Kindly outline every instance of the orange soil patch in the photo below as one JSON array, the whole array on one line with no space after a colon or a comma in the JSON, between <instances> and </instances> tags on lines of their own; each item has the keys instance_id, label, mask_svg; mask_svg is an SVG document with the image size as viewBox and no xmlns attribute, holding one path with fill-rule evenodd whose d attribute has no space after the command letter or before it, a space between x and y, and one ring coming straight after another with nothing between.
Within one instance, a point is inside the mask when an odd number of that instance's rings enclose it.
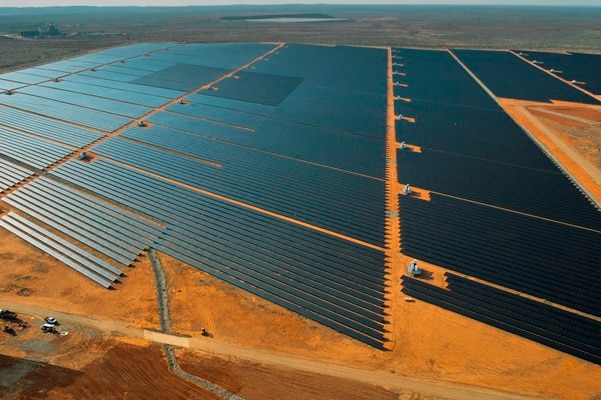
<instances>
[{"instance_id":1,"label":"orange soil patch","mask_svg":"<svg viewBox=\"0 0 601 400\"><path fill-rule=\"evenodd\" d=\"M431 199L431 192L425 189L419 188L418 188L411 186L411 192L408 196L421 199L422 200L426 201L430 201ZM397 185L399 186L398 190L401 191L404 185Z\"/></svg>"},{"instance_id":2,"label":"orange soil patch","mask_svg":"<svg viewBox=\"0 0 601 400\"><path fill-rule=\"evenodd\" d=\"M173 331L208 340L200 335L200 330L203 326L212 337L223 341L247 345L251 347L270 350L275 349L286 353L301 354L312 357L330 357L334 348L341 352L345 352L350 348L356 348L356 353L366 357L374 351L369 347L360 344L349 338L308 319L222 281L161 253L160 257L166 273L170 297L169 305L171 314Z\"/></svg>"},{"instance_id":3,"label":"orange soil patch","mask_svg":"<svg viewBox=\"0 0 601 400\"><path fill-rule=\"evenodd\" d=\"M584 122L564 117L557 115L550 114L536 109L529 109L530 114L534 115L539 119L544 119L551 120L566 126L579 127L586 127L590 125Z\"/></svg>"},{"instance_id":4,"label":"orange soil patch","mask_svg":"<svg viewBox=\"0 0 601 400\"><path fill-rule=\"evenodd\" d=\"M409 151L417 153L421 153L422 151L422 150L421 146L413 145L409 144L405 144L406 149L405 150L405 151Z\"/></svg>"},{"instance_id":5,"label":"orange soil patch","mask_svg":"<svg viewBox=\"0 0 601 400\"><path fill-rule=\"evenodd\" d=\"M0 309L2 297L23 303L42 306L73 313L124 321L134 327L158 328L157 301L153 274L147 257L143 255L133 264L133 268L122 267L126 275L121 279L122 283L115 283L116 290L107 290L7 231L0 228Z\"/></svg>"},{"instance_id":6,"label":"orange soil patch","mask_svg":"<svg viewBox=\"0 0 601 400\"><path fill-rule=\"evenodd\" d=\"M572 106L573 107L551 105L553 106L545 105L541 105L536 108L548 110L554 112L564 114L597 122L601 123L601 107L586 106L582 107Z\"/></svg>"}]
</instances>

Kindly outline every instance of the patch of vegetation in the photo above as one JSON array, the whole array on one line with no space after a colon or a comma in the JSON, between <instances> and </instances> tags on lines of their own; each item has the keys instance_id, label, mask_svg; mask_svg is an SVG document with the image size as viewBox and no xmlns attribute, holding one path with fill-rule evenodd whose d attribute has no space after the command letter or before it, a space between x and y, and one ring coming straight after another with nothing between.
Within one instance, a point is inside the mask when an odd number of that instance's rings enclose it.
<instances>
[{"instance_id":1,"label":"patch of vegetation","mask_svg":"<svg viewBox=\"0 0 601 400\"><path fill-rule=\"evenodd\" d=\"M220 18L221 20L230 21L246 20L267 19L292 18L313 19L331 19L335 17L326 14L312 13L314 14L309 13L301 14L271 14L247 15L229 16L225 16Z\"/></svg>"}]
</instances>

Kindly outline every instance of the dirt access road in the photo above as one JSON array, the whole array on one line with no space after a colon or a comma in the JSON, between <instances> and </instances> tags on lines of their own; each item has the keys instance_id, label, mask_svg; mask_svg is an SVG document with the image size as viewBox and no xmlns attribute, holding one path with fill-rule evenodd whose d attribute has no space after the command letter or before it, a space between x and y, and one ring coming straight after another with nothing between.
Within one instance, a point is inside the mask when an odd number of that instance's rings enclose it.
<instances>
[{"instance_id":1,"label":"dirt access road","mask_svg":"<svg viewBox=\"0 0 601 400\"><path fill-rule=\"evenodd\" d=\"M155 342L172 344L215 355L233 357L269 365L284 367L301 371L337 377L380 386L390 389L397 389L410 390L427 395L459 400L532 400L533 398L495 391L487 389L450 383L417 379L395 374L389 371L373 371L365 370L313 360L305 359L277 353L242 347L213 338L196 339L162 334L141 329L131 328L119 322L107 320L98 320L77 315L63 313L47 308L23 304L7 300L2 298L2 307L21 313L37 316L53 315L66 327L70 325L79 325L99 330L111 335L132 338L141 338Z\"/></svg>"}]
</instances>

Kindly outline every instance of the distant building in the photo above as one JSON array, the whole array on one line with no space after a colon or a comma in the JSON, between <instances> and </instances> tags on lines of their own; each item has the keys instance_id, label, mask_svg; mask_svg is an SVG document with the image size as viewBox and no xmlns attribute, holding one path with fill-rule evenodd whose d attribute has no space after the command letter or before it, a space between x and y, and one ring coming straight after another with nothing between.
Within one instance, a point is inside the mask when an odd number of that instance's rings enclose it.
<instances>
[{"instance_id":1,"label":"distant building","mask_svg":"<svg viewBox=\"0 0 601 400\"><path fill-rule=\"evenodd\" d=\"M55 25L51 24L50 24L48 28L47 36L58 36L62 35L62 34Z\"/></svg>"},{"instance_id":2,"label":"distant building","mask_svg":"<svg viewBox=\"0 0 601 400\"><path fill-rule=\"evenodd\" d=\"M20 32L22 38L32 38L40 36L40 31L38 30L34 30L36 31L24 31Z\"/></svg>"},{"instance_id":3,"label":"distant building","mask_svg":"<svg viewBox=\"0 0 601 400\"><path fill-rule=\"evenodd\" d=\"M41 27L34 31L21 31L21 37L26 38L35 38L54 37L61 36L64 34L53 24L48 24L47 26Z\"/></svg>"}]
</instances>

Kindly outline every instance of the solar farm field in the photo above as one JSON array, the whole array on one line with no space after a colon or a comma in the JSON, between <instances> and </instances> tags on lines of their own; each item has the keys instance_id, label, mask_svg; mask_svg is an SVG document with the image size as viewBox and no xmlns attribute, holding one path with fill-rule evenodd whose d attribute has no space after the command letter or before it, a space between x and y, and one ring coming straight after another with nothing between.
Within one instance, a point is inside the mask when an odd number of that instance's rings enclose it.
<instances>
[{"instance_id":1,"label":"solar farm field","mask_svg":"<svg viewBox=\"0 0 601 400\"><path fill-rule=\"evenodd\" d=\"M570 399L581 389L592 395L601 376L599 342L601 331L601 225L599 172L560 135L558 125L547 124L544 115L594 129L601 121L601 103L590 87L559 79L518 52L478 50L430 50L275 43L137 43L0 75L0 231L8 267L0 270L0 299L8 301L17 288L28 304L45 301L82 316L93 302L99 330L174 346L281 365L289 356L300 371L315 372L315 360L356 369L339 376L402 390L405 376L459 382L518 394ZM187 350L164 350L170 366ZM424 271L411 277L407 266L414 258ZM523 398L490 392L484 399ZM553 382L541 392L539 377ZM578 387L562 387L566 381L578 382ZM431 393L441 399L445 387Z\"/></svg>"}]
</instances>

